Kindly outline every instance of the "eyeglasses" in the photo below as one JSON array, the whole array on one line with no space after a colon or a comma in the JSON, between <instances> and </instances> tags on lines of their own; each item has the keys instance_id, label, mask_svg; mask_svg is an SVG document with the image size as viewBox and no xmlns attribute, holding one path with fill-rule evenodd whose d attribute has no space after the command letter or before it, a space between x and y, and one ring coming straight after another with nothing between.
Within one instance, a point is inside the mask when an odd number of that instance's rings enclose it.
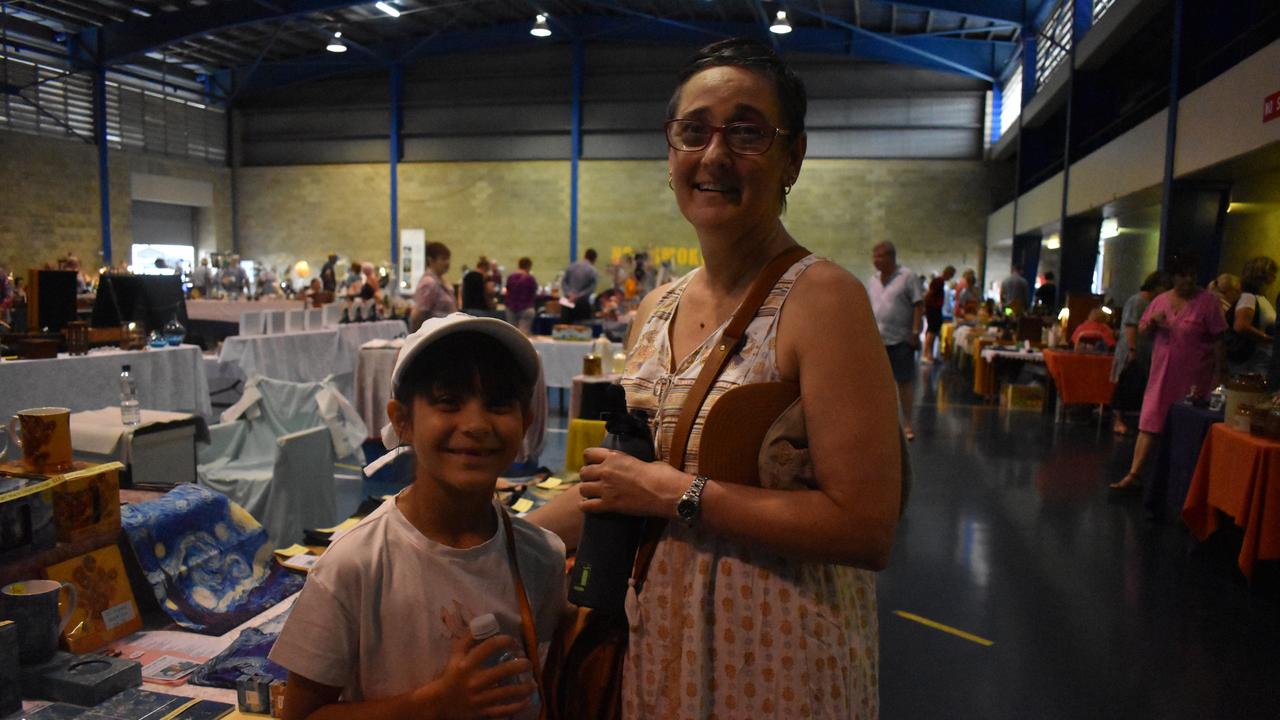
<instances>
[{"instance_id":1,"label":"eyeglasses","mask_svg":"<svg viewBox=\"0 0 1280 720\"><path fill-rule=\"evenodd\" d=\"M784 130L750 122L739 122L721 126L711 125L694 120L682 119L671 119L664 123L666 136L669 146L677 151L688 152L700 151L706 148L716 134L722 133L725 141L731 151L740 155L756 155L765 153L769 150L777 136L790 134Z\"/></svg>"}]
</instances>

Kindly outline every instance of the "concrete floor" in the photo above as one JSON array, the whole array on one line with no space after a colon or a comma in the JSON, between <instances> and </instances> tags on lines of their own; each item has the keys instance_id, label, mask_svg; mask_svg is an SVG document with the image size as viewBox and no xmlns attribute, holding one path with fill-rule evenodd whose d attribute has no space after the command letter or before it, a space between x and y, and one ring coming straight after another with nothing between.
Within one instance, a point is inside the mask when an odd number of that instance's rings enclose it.
<instances>
[{"instance_id":1,"label":"concrete floor","mask_svg":"<svg viewBox=\"0 0 1280 720\"><path fill-rule=\"evenodd\" d=\"M916 389L916 439L911 448L916 481L889 568L879 576L882 717L888 719L954 718L1280 718L1280 576L1275 563L1261 565L1251 588L1233 564L1240 537L1225 532L1201 546L1178 524L1154 524L1142 511L1138 497L1108 498L1104 485L1123 476L1134 441L1099 431L1095 421L1054 425L1052 416L1026 411L1007 412L980 403L968 390L969 382L946 367L923 368ZM364 496L395 492L398 487L340 478L339 505L344 517ZM563 465L566 419L557 415L553 393L551 429L541 463L558 471ZM992 642L988 646L900 616L900 610Z\"/></svg>"}]
</instances>

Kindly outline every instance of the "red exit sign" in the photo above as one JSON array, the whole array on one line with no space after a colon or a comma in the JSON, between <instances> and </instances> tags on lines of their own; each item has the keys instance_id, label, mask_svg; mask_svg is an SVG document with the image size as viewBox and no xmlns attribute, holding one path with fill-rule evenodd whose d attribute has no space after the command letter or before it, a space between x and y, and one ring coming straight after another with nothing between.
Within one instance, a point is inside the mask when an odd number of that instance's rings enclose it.
<instances>
[{"instance_id":1,"label":"red exit sign","mask_svg":"<svg viewBox=\"0 0 1280 720\"><path fill-rule=\"evenodd\" d=\"M1264 103L1264 110L1263 123L1268 122L1275 119L1280 118L1280 91L1265 98Z\"/></svg>"}]
</instances>

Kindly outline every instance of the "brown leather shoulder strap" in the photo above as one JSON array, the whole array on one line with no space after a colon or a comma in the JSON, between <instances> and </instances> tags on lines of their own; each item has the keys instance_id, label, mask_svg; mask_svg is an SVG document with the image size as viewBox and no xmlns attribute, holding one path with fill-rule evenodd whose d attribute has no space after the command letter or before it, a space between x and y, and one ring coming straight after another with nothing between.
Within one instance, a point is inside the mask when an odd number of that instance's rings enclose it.
<instances>
[{"instance_id":1,"label":"brown leather shoulder strap","mask_svg":"<svg viewBox=\"0 0 1280 720\"><path fill-rule=\"evenodd\" d=\"M683 469L688 444L696 418L716 379L730 358L737 352L744 332L782 275L797 261L811 254L806 248L797 245L775 256L758 274L718 340L706 358L693 386L685 397L673 435L667 461L676 468ZM634 564L632 577L638 590L645 577L659 538L665 526L665 521L652 519L646 523L645 536Z\"/></svg>"},{"instance_id":2,"label":"brown leather shoulder strap","mask_svg":"<svg viewBox=\"0 0 1280 720\"><path fill-rule=\"evenodd\" d=\"M728 361L737 351L745 330L777 282L790 266L810 253L807 249L797 245L773 258L759 273L733 315L729 323L708 355L694 384L686 396L673 435L668 462L678 469L682 469L693 426L700 409L718 376Z\"/></svg>"},{"instance_id":3,"label":"brown leather shoulder strap","mask_svg":"<svg viewBox=\"0 0 1280 720\"><path fill-rule=\"evenodd\" d=\"M527 593L519 568L512 523L507 511L503 508L499 510L505 533L509 565L520 609L522 636L526 657L530 660L532 667L532 674L538 687L539 698L546 698L542 685L542 674L539 666L538 645L535 623ZM539 708L539 720L545 720L546 716L545 702Z\"/></svg>"}]
</instances>

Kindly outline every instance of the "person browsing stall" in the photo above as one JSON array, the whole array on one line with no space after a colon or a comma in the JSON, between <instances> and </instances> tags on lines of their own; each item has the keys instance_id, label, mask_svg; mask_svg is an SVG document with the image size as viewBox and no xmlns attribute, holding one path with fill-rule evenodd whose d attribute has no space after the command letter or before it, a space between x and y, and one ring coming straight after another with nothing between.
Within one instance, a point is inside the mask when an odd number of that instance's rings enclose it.
<instances>
[{"instance_id":1,"label":"person browsing stall","mask_svg":"<svg viewBox=\"0 0 1280 720\"><path fill-rule=\"evenodd\" d=\"M629 407L649 415L659 460L651 464L603 447L586 450L581 484L530 517L576 543L583 513L617 512L666 520L629 622L630 633L621 686L622 717L679 720L714 717L766 719L878 717L876 575L888 563L901 505L902 451L889 363L880 345L867 293L857 279L836 264L802 250L780 219L806 154L804 82L771 50L755 41L738 37L704 47L682 71L667 110L668 182L678 208L697 234L704 265L647 295L633 323L623 384ZM699 462L707 416L726 393L741 386L777 381L797 383L808 448L787 464L766 453L758 486L734 477L705 476ZM670 465L676 425L705 363L715 367L721 330L776 257L788 262L745 327L738 350L721 369L696 415L680 469Z\"/></svg>"},{"instance_id":2,"label":"person browsing stall","mask_svg":"<svg viewBox=\"0 0 1280 720\"><path fill-rule=\"evenodd\" d=\"M514 461L532 419L530 401L539 366L533 346L517 329L502 321L459 314L428 320L405 340L392 373L393 399L386 405L391 422L383 429L383 441L397 453L412 452L413 482L329 546L312 571L269 657L289 671L285 719L538 717L533 684L517 677L532 670L531 656L544 651L567 608L564 581L564 545L556 536L519 518L510 518L493 497L497 476ZM471 619L493 613L504 633L476 643L468 630ZM524 626L516 576L517 566L535 627ZM489 668L485 664L506 649L520 658ZM537 647L521 641L532 632Z\"/></svg>"},{"instance_id":3,"label":"person browsing stall","mask_svg":"<svg viewBox=\"0 0 1280 720\"><path fill-rule=\"evenodd\" d=\"M444 317L458 310L452 286L443 279L451 264L451 250L441 242L430 242L425 247L426 269L416 284L413 296L413 310L410 316L410 331L416 331L427 318Z\"/></svg>"},{"instance_id":4,"label":"person browsing stall","mask_svg":"<svg viewBox=\"0 0 1280 720\"><path fill-rule=\"evenodd\" d=\"M913 382L916 369L915 352L921 348L920 334L924 303L920 286L914 273L909 269L897 264L895 246L886 240L873 247L873 264L876 270L866 286L875 320L897 385L903 431L908 440L914 440L912 424Z\"/></svg>"}]
</instances>

